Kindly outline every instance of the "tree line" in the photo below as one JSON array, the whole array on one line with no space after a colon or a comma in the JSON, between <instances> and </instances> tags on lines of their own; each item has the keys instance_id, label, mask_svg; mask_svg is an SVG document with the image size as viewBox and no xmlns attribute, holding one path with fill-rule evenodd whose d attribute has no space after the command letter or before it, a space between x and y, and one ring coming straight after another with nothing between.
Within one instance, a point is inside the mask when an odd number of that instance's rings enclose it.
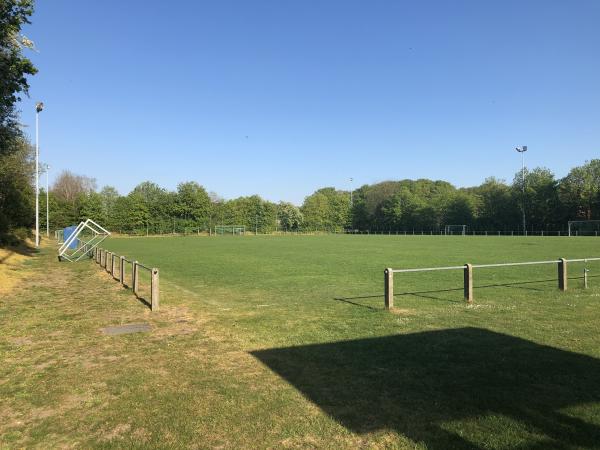
<instances>
[{"instance_id":1,"label":"tree line","mask_svg":"<svg viewBox=\"0 0 600 450\"><path fill-rule=\"evenodd\" d=\"M34 197L33 178L35 171L32 161L32 149L21 131L16 106L22 95L27 95L29 86L27 76L34 75L37 71L30 60L24 56L23 51L33 48L33 43L21 33L22 26L28 23L33 10L32 0L1 0L0 5L0 244L25 238L34 219Z\"/></svg>"},{"instance_id":2,"label":"tree line","mask_svg":"<svg viewBox=\"0 0 600 450\"><path fill-rule=\"evenodd\" d=\"M95 180L63 171L49 191L50 221L53 228L59 228L76 223L86 218L92 218L112 231L133 234L178 233L208 231L218 225L240 225L262 234L275 231L319 231L338 232L351 230L370 231L439 231L449 224L467 225L471 230L504 231L522 231L522 207L526 212L528 230L564 230L569 219L600 219L600 159L595 159L572 169L566 177L558 180L549 169L539 168L525 171L524 180L520 170L510 184L491 176L477 187L457 188L448 182L428 179L389 181L362 186L352 192L325 187L308 196L300 207L287 202L273 203L255 195L226 200L194 181L180 183L174 191L167 190L150 181L142 182L126 195L120 195L114 187L106 186L97 191Z\"/></svg>"}]
</instances>

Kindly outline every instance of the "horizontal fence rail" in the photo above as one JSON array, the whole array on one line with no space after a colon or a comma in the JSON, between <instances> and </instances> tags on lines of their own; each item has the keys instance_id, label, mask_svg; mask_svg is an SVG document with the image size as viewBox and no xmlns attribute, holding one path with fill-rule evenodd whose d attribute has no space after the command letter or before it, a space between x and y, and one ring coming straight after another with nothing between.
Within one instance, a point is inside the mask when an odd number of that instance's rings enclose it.
<instances>
[{"instance_id":1,"label":"horizontal fence rail","mask_svg":"<svg viewBox=\"0 0 600 450\"><path fill-rule=\"evenodd\" d=\"M466 264L458 266L400 269L386 268L384 271L384 288L385 306L387 310L393 308L394 300L394 273L408 273L437 271L456 270L463 270L464 274L464 297L467 303L472 303L474 299L473 292L473 269L505 267L536 265L557 264L558 276L558 286L561 291L566 291L568 287L568 263L583 262L600 261L600 257L584 258L572 259L560 258L556 260L505 263L485 264ZM588 274L589 270L585 267L584 272L584 285L587 289Z\"/></svg>"},{"instance_id":2,"label":"horizontal fence rail","mask_svg":"<svg viewBox=\"0 0 600 450\"><path fill-rule=\"evenodd\" d=\"M158 311L160 302L159 279L159 269L150 267L133 260L98 247L97 246L91 256L99 266L111 275L114 280L118 281L122 286L131 288L134 294L137 298L141 298L139 295L140 291L139 287L140 273L140 269L148 271L151 277L150 288L150 302L149 306L152 311ZM126 264L131 266L131 285L127 285L125 280L126 274Z\"/></svg>"}]
</instances>

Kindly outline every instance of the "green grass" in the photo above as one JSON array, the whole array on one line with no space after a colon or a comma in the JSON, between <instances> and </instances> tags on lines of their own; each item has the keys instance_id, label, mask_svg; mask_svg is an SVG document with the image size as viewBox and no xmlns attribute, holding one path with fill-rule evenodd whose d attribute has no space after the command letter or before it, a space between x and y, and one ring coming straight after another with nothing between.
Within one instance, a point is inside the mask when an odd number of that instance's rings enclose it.
<instances>
[{"instance_id":1,"label":"green grass","mask_svg":"<svg viewBox=\"0 0 600 450\"><path fill-rule=\"evenodd\" d=\"M0 326L4 331L0 354L5 363L0 372L0 406L11 413L0 422L0 446L28 447L52 444L91 447L312 448L368 448L491 449L600 448L600 264L591 262L590 290L582 289L582 264L571 264L569 292L558 292L556 265L475 270L475 303L470 307L463 302L461 271L395 275L395 311L383 309L383 268L407 268L600 256L600 238L567 238L339 236L123 238L107 240L105 248L161 270L161 312L152 313L90 262L77 265L57 263L49 250L31 264L39 289L19 291L0 306ZM147 335L100 336L97 329L103 325L148 321L154 329ZM47 412L55 405L60 405L60 414Z\"/></svg>"},{"instance_id":2,"label":"green grass","mask_svg":"<svg viewBox=\"0 0 600 450\"><path fill-rule=\"evenodd\" d=\"M571 264L569 293L558 292L556 265L475 270L475 304L469 308L462 299L462 271L395 275L395 314L383 311L383 268L404 268L544 260L600 256L600 239L473 237L320 236L314 237L290 237L111 239L108 248L160 268L162 278L198 295L197 311L210 311L216 326L230 334L240 348L252 354L316 406L352 433L367 435L384 431L397 434L395 444L418 442L431 448L474 447L492 448L582 445L600 442L600 389L592 379L599 376L600 338L596 330L600 314L600 263L589 263L592 289L582 290L583 264ZM279 408L269 404L266 422L277 419ZM309 426L304 432L319 434Z\"/></svg>"}]
</instances>

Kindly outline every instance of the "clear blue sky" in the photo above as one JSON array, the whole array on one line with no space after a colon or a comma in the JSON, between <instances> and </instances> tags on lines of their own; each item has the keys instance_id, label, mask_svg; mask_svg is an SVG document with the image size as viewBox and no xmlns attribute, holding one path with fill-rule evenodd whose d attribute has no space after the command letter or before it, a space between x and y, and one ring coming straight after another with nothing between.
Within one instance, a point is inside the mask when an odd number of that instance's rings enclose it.
<instances>
[{"instance_id":1,"label":"clear blue sky","mask_svg":"<svg viewBox=\"0 0 600 450\"><path fill-rule=\"evenodd\" d=\"M25 34L36 42L39 52L31 55L40 73L31 79L31 98L22 102L22 120L34 136L34 101L43 100L47 106L41 117L41 159L51 164L53 174L65 169L97 178L99 186L114 185L123 195L138 183L150 179L171 190L181 181L194 180L227 198L257 193L270 200L287 200L299 203L317 188L327 186L348 189L350 176L356 186L383 180L422 177L447 180L459 186L477 185L490 175L511 180L521 163L515 145L528 144L527 165L549 167L560 178L573 166L600 155L600 1L348 1L307 0L239 1L96 1L38 0L36 12Z\"/></svg>"}]
</instances>

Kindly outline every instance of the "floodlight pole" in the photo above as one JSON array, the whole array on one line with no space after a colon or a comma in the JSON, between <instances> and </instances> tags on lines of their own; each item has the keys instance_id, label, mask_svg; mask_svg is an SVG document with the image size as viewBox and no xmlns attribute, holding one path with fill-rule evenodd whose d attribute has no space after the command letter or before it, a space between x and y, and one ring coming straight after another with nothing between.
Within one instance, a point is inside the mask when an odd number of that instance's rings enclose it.
<instances>
[{"instance_id":1,"label":"floodlight pole","mask_svg":"<svg viewBox=\"0 0 600 450\"><path fill-rule=\"evenodd\" d=\"M49 173L50 166L47 164L45 164L44 169L45 169L46 177L46 225L47 237L49 237L49 184Z\"/></svg>"},{"instance_id":2,"label":"floodlight pole","mask_svg":"<svg viewBox=\"0 0 600 450\"><path fill-rule=\"evenodd\" d=\"M44 104L41 102L36 103L36 152L35 165L36 181L35 192L36 214L35 221L36 229L35 244L36 248L39 248L40 239L39 236L39 114L43 109Z\"/></svg>"},{"instance_id":3,"label":"floodlight pole","mask_svg":"<svg viewBox=\"0 0 600 450\"><path fill-rule=\"evenodd\" d=\"M350 203L351 209L353 206L353 188L352 184L353 182L353 178L350 178L350 189L351 187L350 194Z\"/></svg>"},{"instance_id":4,"label":"floodlight pole","mask_svg":"<svg viewBox=\"0 0 600 450\"><path fill-rule=\"evenodd\" d=\"M524 155L527 150L527 146L523 146L521 147L516 147L516 151L520 153L522 157L522 215L523 231L525 236L527 235L526 224L525 201L525 172Z\"/></svg>"}]
</instances>

